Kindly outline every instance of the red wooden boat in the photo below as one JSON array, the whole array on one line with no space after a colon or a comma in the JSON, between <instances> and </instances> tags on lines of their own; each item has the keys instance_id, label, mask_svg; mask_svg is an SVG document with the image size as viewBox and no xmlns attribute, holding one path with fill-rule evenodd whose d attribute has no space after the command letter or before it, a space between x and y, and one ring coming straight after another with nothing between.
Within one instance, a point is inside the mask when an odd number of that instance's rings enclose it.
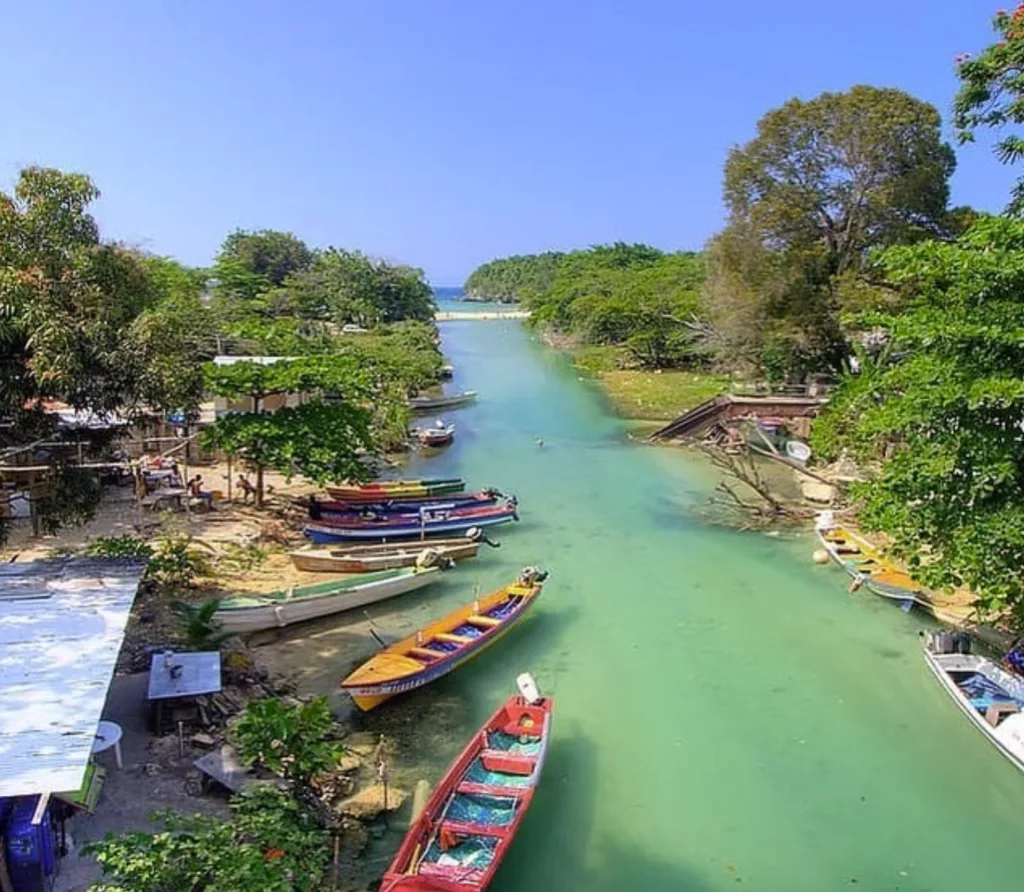
<instances>
[{"instance_id":1,"label":"red wooden boat","mask_svg":"<svg viewBox=\"0 0 1024 892\"><path fill-rule=\"evenodd\" d=\"M526 673L517 679L521 694L512 697L484 724L439 782L421 814L409 830L382 881L380 892L465 892L485 889L491 882L514 837L531 802L540 776L550 738L553 702L540 696L533 679Z\"/></svg>"}]
</instances>

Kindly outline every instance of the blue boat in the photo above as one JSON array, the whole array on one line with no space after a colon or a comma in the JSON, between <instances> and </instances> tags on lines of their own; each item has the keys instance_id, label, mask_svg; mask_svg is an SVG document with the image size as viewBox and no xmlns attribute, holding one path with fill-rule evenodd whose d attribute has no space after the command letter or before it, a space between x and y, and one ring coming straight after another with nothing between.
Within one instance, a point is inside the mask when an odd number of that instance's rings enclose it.
<instances>
[{"instance_id":1,"label":"blue boat","mask_svg":"<svg viewBox=\"0 0 1024 892\"><path fill-rule=\"evenodd\" d=\"M346 515L359 516L367 510L382 513L417 513L422 509L429 509L449 505L459 507L486 506L495 504L506 497L497 489L490 488L474 492L435 497L431 500L397 498L368 503L339 500L321 502L314 499L309 505L310 517L314 520L318 520L322 517L333 517Z\"/></svg>"},{"instance_id":2,"label":"blue boat","mask_svg":"<svg viewBox=\"0 0 1024 892\"><path fill-rule=\"evenodd\" d=\"M333 519L329 518L309 523L304 529L304 534L316 544L327 544L350 541L381 541L422 538L429 536L455 533L463 534L471 528L497 525L518 520L517 507L513 499L501 504L459 509L449 505L425 509L418 514L385 515L372 519L342 517Z\"/></svg>"}]
</instances>

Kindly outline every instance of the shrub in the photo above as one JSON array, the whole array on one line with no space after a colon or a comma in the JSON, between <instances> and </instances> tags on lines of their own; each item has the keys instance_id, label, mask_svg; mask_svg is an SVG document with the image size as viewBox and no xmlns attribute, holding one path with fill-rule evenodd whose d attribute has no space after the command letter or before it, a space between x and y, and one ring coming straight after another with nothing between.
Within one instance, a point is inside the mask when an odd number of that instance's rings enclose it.
<instances>
[{"instance_id":1,"label":"shrub","mask_svg":"<svg viewBox=\"0 0 1024 892\"><path fill-rule=\"evenodd\" d=\"M101 841L85 846L82 853L95 856L109 881L92 887L89 892L228 892L316 892L326 888L326 874L330 856L328 837L317 825L312 815L288 793L264 786L231 799L232 821L199 814L184 816L166 810L153 816L164 829L154 834L131 832L115 835L109 832Z\"/></svg>"},{"instance_id":2,"label":"shrub","mask_svg":"<svg viewBox=\"0 0 1024 892\"><path fill-rule=\"evenodd\" d=\"M280 775L304 783L337 763L342 754L342 747L326 738L333 725L333 719L325 697L289 708L275 698L250 702L234 730L235 741L243 761L250 764L259 764Z\"/></svg>"}]
</instances>

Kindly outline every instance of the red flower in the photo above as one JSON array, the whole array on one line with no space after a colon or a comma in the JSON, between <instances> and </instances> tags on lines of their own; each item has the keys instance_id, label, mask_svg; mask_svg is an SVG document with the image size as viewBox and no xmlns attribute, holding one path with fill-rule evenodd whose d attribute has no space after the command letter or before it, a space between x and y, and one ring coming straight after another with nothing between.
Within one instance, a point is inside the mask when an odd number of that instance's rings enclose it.
<instances>
[{"instance_id":1,"label":"red flower","mask_svg":"<svg viewBox=\"0 0 1024 892\"><path fill-rule=\"evenodd\" d=\"M282 850L277 848L270 848L265 853L265 860L270 861L280 860L280 859L284 858L286 853Z\"/></svg>"}]
</instances>

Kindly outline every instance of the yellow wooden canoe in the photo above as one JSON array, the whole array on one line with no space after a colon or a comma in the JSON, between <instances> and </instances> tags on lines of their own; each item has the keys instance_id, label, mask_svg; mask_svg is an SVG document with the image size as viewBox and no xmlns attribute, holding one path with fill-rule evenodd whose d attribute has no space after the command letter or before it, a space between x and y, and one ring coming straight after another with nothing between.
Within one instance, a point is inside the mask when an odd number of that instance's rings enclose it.
<instances>
[{"instance_id":1,"label":"yellow wooden canoe","mask_svg":"<svg viewBox=\"0 0 1024 892\"><path fill-rule=\"evenodd\" d=\"M866 539L854 531L837 525L817 529L816 533L820 542L832 559L847 571L854 580L855 585L864 584L877 595L899 601L913 601L926 605L929 601L926 590L903 569L887 558Z\"/></svg>"},{"instance_id":2,"label":"yellow wooden canoe","mask_svg":"<svg viewBox=\"0 0 1024 892\"><path fill-rule=\"evenodd\" d=\"M547 574L534 568L526 568L515 582L456 610L404 639L389 646L358 668L341 682L341 687L349 693L359 708L368 711L397 694L418 688L450 672L496 641L521 619L539 596Z\"/></svg>"}]
</instances>

